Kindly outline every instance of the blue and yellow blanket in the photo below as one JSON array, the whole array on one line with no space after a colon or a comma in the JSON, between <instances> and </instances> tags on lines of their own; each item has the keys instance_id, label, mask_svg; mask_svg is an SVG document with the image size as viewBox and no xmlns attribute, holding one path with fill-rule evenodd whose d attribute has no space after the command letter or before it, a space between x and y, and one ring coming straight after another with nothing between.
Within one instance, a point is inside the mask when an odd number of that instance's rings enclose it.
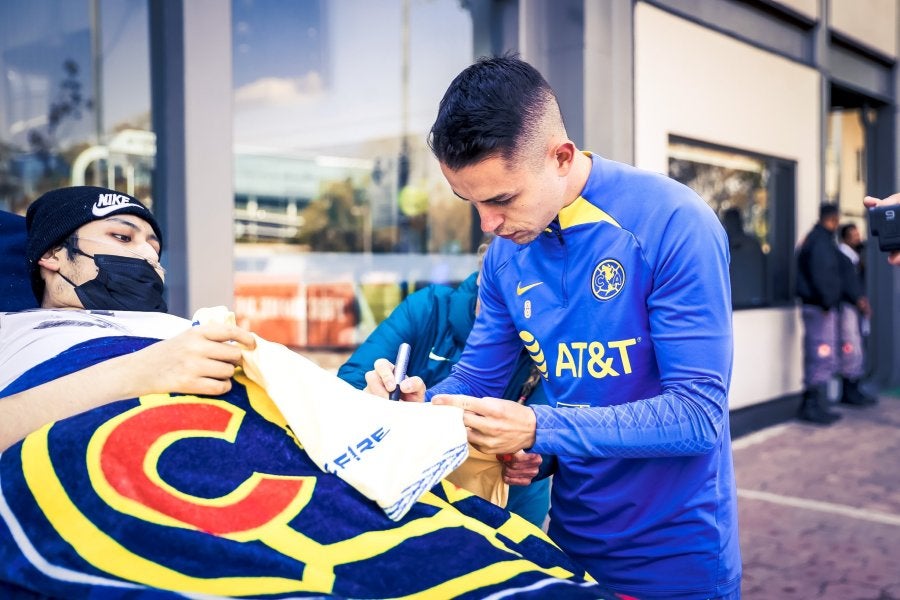
<instances>
[{"instance_id":1,"label":"blue and yellow blanket","mask_svg":"<svg viewBox=\"0 0 900 600\"><path fill-rule=\"evenodd\" d=\"M445 482L428 492L400 522L392 522L377 505L334 476L321 472L298 445L280 414L262 390L239 374L230 393L216 397L161 395L117 402L44 427L0 455L0 597L121 598L211 597L296 598L616 598L594 583L537 529L525 521ZM83 344L31 370L0 395L8 394L115 355L138 349L151 341L132 338L109 338Z\"/></svg>"}]
</instances>

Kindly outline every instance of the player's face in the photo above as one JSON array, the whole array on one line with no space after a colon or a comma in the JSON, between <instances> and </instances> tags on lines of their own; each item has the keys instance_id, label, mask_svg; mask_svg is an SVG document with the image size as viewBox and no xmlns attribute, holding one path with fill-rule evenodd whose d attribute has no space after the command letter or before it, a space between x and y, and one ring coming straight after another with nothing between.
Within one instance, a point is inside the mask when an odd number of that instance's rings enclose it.
<instances>
[{"instance_id":1,"label":"player's face","mask_svg":"<svg viewBox=\"0 0 900 600\"><path fill-rule=\"evenodd\" d=\"M558 168L556 153L549 154L536 165L512 165L500 156L490 157L476 164L454 170L441 163L442 172L456 195L474 206L479 214L482 231L508 239L518 244L527 244L536 238L556 216L563 206L566 187L565 169Z\"/></svg>"}]
</instances>

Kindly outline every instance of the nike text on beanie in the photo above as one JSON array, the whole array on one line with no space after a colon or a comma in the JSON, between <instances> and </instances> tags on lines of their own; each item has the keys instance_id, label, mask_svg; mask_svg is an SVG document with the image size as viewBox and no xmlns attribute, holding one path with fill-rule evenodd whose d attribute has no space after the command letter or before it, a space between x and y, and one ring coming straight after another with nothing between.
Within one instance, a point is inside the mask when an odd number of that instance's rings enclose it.
<instances>
[{"instance_id":1,"label":"nike text on beanie","mask_svg":"<svg viewBox=\"0 0 900 600\"><path fill-rule=\"evenodd\" d=\"M33 290L38 300L42 300L43 288L38 262L47 251L62 244L73 233L84 224L116 215L129 214L137 216L149 223L162 245L162 235L158 224L152 213L136 198L107 188L88 186L76 186L53 190L44 194L29 206L26 215L27 241L26 254Z\"/></svg>"}]
</instances>

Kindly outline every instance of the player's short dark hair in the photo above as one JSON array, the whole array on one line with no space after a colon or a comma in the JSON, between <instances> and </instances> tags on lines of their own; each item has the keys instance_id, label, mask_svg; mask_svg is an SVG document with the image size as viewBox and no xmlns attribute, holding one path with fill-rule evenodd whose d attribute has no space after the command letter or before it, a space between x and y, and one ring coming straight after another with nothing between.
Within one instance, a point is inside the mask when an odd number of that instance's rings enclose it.
<instances>
[{"instance_id":1,"label":"player's short dark hair","mask_svg":"<svg viewBox=\"0 0 900 600\"><path fill-rule=\"evenodd\" d=\"M532 66L515 55L482 58L459 74L451 83L440 102L438 115L429 135L428 143L438 160L454 171L472 165L492 156L499 156L508 161L520 158L529 140L536 139L547 109L559 110L554 92L542 75Z\"/></svg>"}]
</instances>

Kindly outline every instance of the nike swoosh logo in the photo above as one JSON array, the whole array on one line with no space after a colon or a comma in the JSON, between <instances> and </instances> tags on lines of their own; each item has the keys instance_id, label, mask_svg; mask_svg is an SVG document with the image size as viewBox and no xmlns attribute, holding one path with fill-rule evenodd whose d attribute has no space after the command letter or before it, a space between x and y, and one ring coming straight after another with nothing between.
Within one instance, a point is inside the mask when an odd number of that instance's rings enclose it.
<instances>
[{"instance_id":1,"label":"nike swoosh logo","mask_svg":"<svg viewBox=\"0 0 900 600\"><path fill-rule=\"evenodd\" d=\"M521 285L521 281L517 286L516 292L519 296L531 289L542 284L544 282L539 282L524 286Z\"/></svg>"},{"instance_id":2,"label":"nike swoosh logo","mask_svg":"<svg viewBox=\"0 0 900 600\"><path fill-rule=\"evenodd\" d=\"M445 361L449 360L448 358L437 355L432 351L430 351L428 357L430 360L441 361Z\"/></svg>"},{"instance_id":3,"label":"nike swoosh logo","mask_svg":"<svg viewBox=\"0 0 900 600\"><path fill-rule=\"evenodd\" d=\"M95 204L92 208L92 214L97 217L102 217L107 215L111 213L126 207L130 207L143 208L137 204L129 203L124 204L117 204L104 207L99 207Z\"/></svg>"}]
</instances>

